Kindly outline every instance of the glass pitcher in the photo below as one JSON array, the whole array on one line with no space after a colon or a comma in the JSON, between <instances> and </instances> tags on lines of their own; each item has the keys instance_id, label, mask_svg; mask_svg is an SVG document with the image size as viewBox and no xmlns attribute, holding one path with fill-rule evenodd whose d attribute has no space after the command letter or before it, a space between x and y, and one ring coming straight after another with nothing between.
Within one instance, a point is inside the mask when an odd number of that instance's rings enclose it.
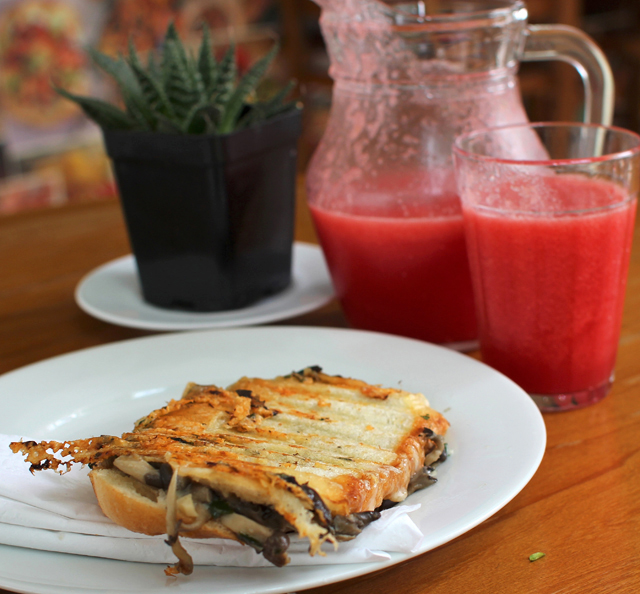
<instances>
[{"instance_id":1,"label":"glass pitcher","mask_svg":"<svg viewBox=\"0 0 640 594\"><path fill-rule=\"evenodd\" d=\"M476 322L459 198L456 191L451 150L455 136L475 128L527 122L516 77L519 61L558 59L575 65L585 84L585 121L611 123L614 84L609 66L600 49L579 29L557 25L527 26L527 10L522 2L503 0L429 0L407 3L377 0L315 0L322 8L320 24L331 62L330 74L334 80L332 105L327 128L307 170L307 195L314 223L345 315L352 327L398 334L463 349L472 347L476 338Z\"/></svg>"}]
</instances>

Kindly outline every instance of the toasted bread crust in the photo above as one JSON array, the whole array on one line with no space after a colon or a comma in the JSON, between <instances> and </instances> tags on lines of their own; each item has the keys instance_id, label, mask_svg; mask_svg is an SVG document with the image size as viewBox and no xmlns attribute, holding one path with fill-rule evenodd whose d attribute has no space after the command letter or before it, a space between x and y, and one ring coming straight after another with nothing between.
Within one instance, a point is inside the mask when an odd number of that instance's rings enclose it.
<instances>
[{"instance_id":1,"label":"toasted bread crust","mask_svg":"<svg viewBox=\"0 0 640 594\"><path fill-rule=\"evenodd\" d=\"M126 476L114 469L103 469L90 472L89 476L99 505L104 514L115 523L134 532L150 535L166 534L166 506L141 493L135 489L134 479Z\"/></svg>"}]
</instances>

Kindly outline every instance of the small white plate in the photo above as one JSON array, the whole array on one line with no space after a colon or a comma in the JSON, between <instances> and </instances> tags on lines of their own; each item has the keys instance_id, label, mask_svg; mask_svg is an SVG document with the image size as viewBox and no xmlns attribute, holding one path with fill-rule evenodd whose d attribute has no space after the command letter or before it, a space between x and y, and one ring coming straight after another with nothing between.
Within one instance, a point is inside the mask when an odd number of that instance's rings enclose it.
<instances>
[{"instance_id":1,"label":"small white plate","mask_svg":"<svg viewBox=\"0 0 640 594\"><path fill-rule=\"evenodd\" d=\"M134 420L180 396L186 382L227 385L243 375L270 377L313 365L321 365L327 373L344 375L425 394L434 408L442 412L452 425L446 437L451 454L447 462L438 468L438 483L407 498L407 504L422 504L409 514L425 536L413 554L391 553L391 560L378 563L344 564L274 568L249 568L197 566L192 576L167 581L162 565L125 562L0 545L0 588L31 594L155 594L168 588L187 594L275 594L298 591L362 575L405 561L454 539L493 515L519 493L537 470L545 450L546 434L542 416L530 397L512 381L478 361L445 348L410 339L363 331L289 326L163 334L91 348L31 365L0 377L0 432L40 439L64 440L129 431Z\"/></svg>"},{"instance_id":2,"label":"small white plate","mask_svg":"<svg viewBox=\"0 0 640 594\"><path fill-rule=\"evenodd\" d=\"M295 241L293 252L291 285L283 291L244 308L222 312L198 313L160 308L145 302L142 296L134 256L130 255L112 261L97 268L82 278L75 290L75 300L79 307L91 316L113 324L147 330L166 331L194 330L246 326L266 323L301 315L325 305L334 297L333 285L320 247Z\"/></svg>"}]
</instances>

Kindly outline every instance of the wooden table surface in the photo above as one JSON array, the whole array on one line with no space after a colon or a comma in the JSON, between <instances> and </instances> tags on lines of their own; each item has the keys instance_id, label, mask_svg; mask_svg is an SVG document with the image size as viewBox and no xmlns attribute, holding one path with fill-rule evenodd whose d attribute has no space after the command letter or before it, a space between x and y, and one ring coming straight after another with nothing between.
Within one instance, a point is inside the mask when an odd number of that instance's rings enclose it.
<instances>
[{"instance_id":1,"label":"wooden table surface","mask_svg":"<svg viewBox=\"0 0 640 594\"><path fill-rule=\"evenodd\" d=\"M640 593L640 234L636 231L614 389L602 403L581 410L544 415L548 434L547 451L537 474L513 501L481 525L443 546L407 562L370 575L306 591L312 594L413 594L512 593L561 594ZM119 206L116 202L102 202L19 214L0 219L0 374L49 357L95 345L151 334L104 323L83 313L74 303L74 288L83 275L99 265L130 252ZM336 302L320 310L282 323L345 327L345 320ZM298 209L297 240L316 241L307 211L302 201ZM529 554L541 551L547 556L530 563Z\"/></svg>"}]
</instances>

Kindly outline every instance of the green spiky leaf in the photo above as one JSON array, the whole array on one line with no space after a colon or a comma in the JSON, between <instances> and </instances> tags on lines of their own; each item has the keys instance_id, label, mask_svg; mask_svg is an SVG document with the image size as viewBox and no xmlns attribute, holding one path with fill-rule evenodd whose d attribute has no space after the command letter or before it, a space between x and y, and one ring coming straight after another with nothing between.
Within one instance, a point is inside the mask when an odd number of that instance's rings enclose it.
<instances>
[{"instance_id":1,"label":"green spiky leaf","mask_svg":"<svg viewBox=\"0 0 640 594\"><path fill-rule=\"evenodd\" d=\"M62 96L77 103L88 117L105 129L118 130L131 130L136 127L136 123L128 114L111 104L96 98L87 97L76 95L57 87L53 89Z\"/></svg>"},{"instance_id":2,"label":"green spiky leaf","mask_svg":"<svg viewBox=\"0 0 640 594\"><path fill-rule=\"evenodd\" d=\"M166 78L164 87L167 96L173 106L177 118L183 120L191 110L192 106L201 100L201 92L194 80L194 78L183 53L176 42L168 39L163 49L166 57Z\"/></svg>"},{"instance_id":3,"label":"green spiky leaf","mask_svg":"<svg viewBox=\"0 0 640 594\"><path fill-rule=\"evenodd\" d=\"M165 35L164 41L172 40L181 43L181 40L174 22L170 22L167 28Z\"/></svg>"},{"instance_id":4,"label":"green spiky leaf","mask_svg":"<svg viewBox=\"0 0 640 594\"><path fill-rule=\"evenodd\" d=\"M210 89L217 79L218 73L218 65L215 57L210 33L208 27L203 27L203 34L198 56L198 67L204 86L206 92Z\"/></svg>"},{"instance_id":5,"label":"green spiky leaf","mask_svg":"<svg viewBox=\"0 0 640 594\"><path fill-rule=\"evenodd\" d=\"M89 49L90 54L95 63L114 78L119 86L123 100L127 108L128 114L137 122L141 129L150 130L154 129L156 121L152 106L148 102L129 63L122 57L115 59L94 49Z\"/></svg>"},{"instance_id":6,"label":"green spiky leaf","mask_svg":"<svg viewBox=\"0 0 640 594\"><path fill-rule=\"evenodd\" d=\"M158 72L155 68L155 63L151 53L149 59L149 68L145 69L139 57L132 40L129 40L129 64L140 85L141 90L149 105L160 113L171 118L176 116L172 105L165 92Z\"/></svg>"},{"instance_id":7,"label":"green spiky leaf","mask_svg":"<svg viewBox=\"0 0 640 594\"><path fill-rule=\"evenodd\" d=\"M246 100L250 93L255 90L258 83L263 77L278 51L278 46L274 45L270 52L253 65L253 66L243 77L233 92L226 105L223 117L219 127L220 133L228 133L233 130L243 109Z\"/></svg>"},{"instance_id":8,"label":"green spiky leaf","mask_svg":"<svg viewBox=\"0 0 640 594\"><path fill-rule=\"evenodd\" d=\"M219 105L225 105L232 95L235 82L237 75L237 67L235 53L235 44L232 42L225 53L219 65L216 78L210 82L211 88L207 88L207 92L213 102Z\"/></svg>"}]
</instances>

